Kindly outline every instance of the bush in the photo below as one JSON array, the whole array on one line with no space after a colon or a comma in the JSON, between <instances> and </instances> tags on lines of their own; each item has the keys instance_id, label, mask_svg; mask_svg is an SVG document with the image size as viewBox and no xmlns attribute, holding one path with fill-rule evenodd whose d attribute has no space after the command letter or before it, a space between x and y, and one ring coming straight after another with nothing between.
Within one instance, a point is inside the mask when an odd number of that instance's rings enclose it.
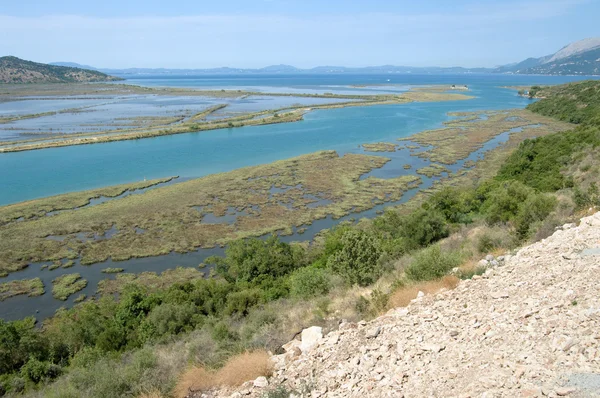
<instances>
[{"instance_id":1,"label":"bush","mask_svg":"<svg viewBox=\"0 0 600 398\"><path fill-rule=\"evenodd\" d=\"M333 271L342 276L347 283L351 285L356 284L364 286L374 282L383 272L383 268L379 263L382 253L378 241L371 234L355 229L347 230L342 236L341 241L343 247L328 259L328 265Z\"/></svg>"},{"instance_id":2,"label":"bush","mask_svg":"<svg viewBox=\"0 0 600 398\"><path fill-rule=\"evenodd\" d=\"M21 393L25 388L25 380L22 378L18 377L14 377L11 381L10 387L10 391L14 393Z\"/></svg>"},{"instance_id":3,"label":"bush","mask_svg":"<svg viewBox=\"0 0 600 398\"><path fill-rule=\"evenodd\" d=\"M426 202L426 208L431 208L440 211L448 222L453 223L470 223L471 221L470 213L478 207L474 190L461 190L450 187L446 187L433 194L433 196Z\"/></svg>"},{"instance_id":4,"label":"bush","mask_svg":"<svg viewBox=\"0 0 600 398\"><path fill-rule=\"evenodd\" d=\"M584 208L590 206L600 206L600 192L596 183L592 182L589 186L587 190L583 190L578 187L575 188L573 192L573 199L578 209Z\"/></svg>"},{"instance_id":5,"label":"bush","mask_svg":"<svg viewBox=\"0 0 600 398\"><path fill-rule=\"evenodd\" d=\"M314 267L319 268L323 268L327 266L328 259L333 255L339 251L343 249L344 243L343 245L342 238L344 234L354 228L350 226L345 224L340 224L327 231L324 235L325 239L323 245L322 252L313 264Z\"/></svg>"},{"instance_id":6,"label":"bush","mask_svg":"<svg viewBox=\"0 0 600 398\"><path fill-rule=\"evenodd\" d=\"M269 391L265 393L264 398L288 398L293 395L297 396L293 390L288 390L286 386L280 385L274 389Z\"/></svg>"},{"instance_id":7,"label":"bush","mask_svg":"<svg viewBox=\"0 0 600 398\"><path fill-rule=\"evenodd\" d=\"M596 126L588 126L586 127L578 127L573 131L563 132L536 138L532 140L526 140L520 144L518 148L504 163L500 169L496 178L498 180L517 180L531 187L543 192L552 192L564 188L569 188L573 186L572 179L563 174L562 170L573 161L574 155L595 147L600 146L600 129Z\"/></svg>"},{"instance_id":8,"label":"bush","mask_svg":"<svg viewBox=\"0 0 600 398\"><path fill-rule=\"evenodd\" d=\"M227 297L227 305L224 312L228 315L236 314L244 316L248 314L249 310L256 305L261 302L261 291L258 289L250 289L232 293Z\"/></svg>"},{"instance_id":9,"label":"bush","mask_svg":"<svg viewBox=\"0 0 600 398\"><path fill-rule=\"evenodd\" d=\"M369 314L370 310L371 304L369 300L363 296L359 296L356 301L355 304L355 308L356 312L362 316Z\"/></svg>"},{"instance_id":10,"label":"bush","mask_svg":"<svg viewBox=\"0 0 600 398\"><path fill-rule=\"evenodd\" d=\"M165 336L178 334L182 332L191 330L196 324L195 320L196 308L193 303L178 304L164 303L151 310L140 326L142 342L155 338Z\"/></svg>"},{"instance_id":11,"label":"bush","mask_svg":"<svg viewBox=\"0 0 600 398\"><path fill-rule=\"evenodd\" d=\"M109 398L125 396L137 396L143 392L155 388L167 392L170 386L160 377L156 374L157 360L150 349L144 349L130 354L126 354L121 357L105 357L85 368L74 368L65 376L44 390L44 397L86 397Z\"/></svg>"},{"instance_id":12,"label":"bush","mask_svg":"<svg viewBox=\"0 0 600 398\"><path fill-rule=\"evenodd\" d=\"M477 247L479 252L484 254L489 253L495 249L501 246L501 241L492 237L490 234L484 233L478 238Z\"/></svg>"},{"instance_id":13,"label":"bush","mask_svg":"<svg viewBox=\"0 0 600 398\"><path fill-rule=\"evenodd\" d=\"M226 250L226 258L212 256L206 260L208 264L214 264L217 272L230 282L258 282L257 279L274 278L283 276L294 270L295 266L295 259L297 255L289 244L279 241L278 237L274 235L264 241L259 239L250 239L238 240L231 242Z\"/></svg>"},{"instance_id":14,"label":"bush","mask_svg":"<svg viewBox=\"0 0 600 398\"><path fill-rule=\"evenodd\" d=\"M530 232L530 228L532 224L542 221L554 210L557 202L555 198L551 196L542 194L530 195L525 202L520 206L515 222L516 226L517 236L521 239L527 238Z\"/></svg>"},{"instance_id":15,"label":"bush","mask_svg":"<svg viewBox=\"0 0 600 398\"><path fill-rule=\"evenodd\" d=\"M312 267L303 267L293 273L290 278L290 292L292 296L302 298L308 298L326 294L328 293L331 285L329 272L325 269Z\"/></svg>"},{"instance_id":16,"label":"bush","mask_svg":"<svg viewBox=\"0 0 600 398\"><path fill-rule=\"evenodd\" d=\"M508 222L516 216L522 203L533 193L534 190L518 181L507 181L498 184L490 190L482 206L482 212L484 213L486 220L489 224L494 224L502 222Z\"/></svg>"},{"instance_id":17,"label":"bush","mask_svg":"<svg viewBox=\"0 0 600 398\"><path fill-rule=\"evenodd\" d=\"M61 373L61 369L59 366L46 361L42 362L34 358L32 358L21 368L20 372L23 377L28 380L32 381L34 383L38 383L44 380L51 380L57 378Z\"/></svg>"},{"instance_id":18,"label":"bush","mask_svg":"<svg viewBox=\"0 0 600 398\"><path fill-rule=\"evenodd\" d=\"M378 315L382 313L386 310L388 306L389 294L384 293L378 289L374 289L371 294L371 303L374 313L374 315Z\"/></svg>"},{"instance_id":19,"label":"bush","mask_svg":"<svg viewBox=\"0 0 600 398\"><path fill-rule=\"evenodd\" d=\"M0 374L9 374L19 370L25 363L33 358L41 360L47 359L48 355L48 349L47 342L42 336L39 330L35 328L35 319L31 317L18 321L6 322L0 318Z\"/></svg>"},{"instance_id":20,"label":"bush","mask_svg":"<svg viewBox=\"0 0 600 398\"><path fill-rule=\"evenodd\" d=\"M413 212L407 216L402 225L402 235L410 242L409 247L414 249L427 246L448 236L450 231L444 215L440 210L431 210L421 209Z\"/></svg>"},{"instance_id":21,"label":"bush","mask_svg":"<svg viewBox=\"0 0 600 398\"><path fill-rule=\"evenodd\" d=\"M423 281L437 279L442 277L448 273L453 268L458 266L461 262L461 257L457 252L443 253L439 245L434 245L419 252L405 271L408 278L415 281Z\"/></svg>"}]
</instances>

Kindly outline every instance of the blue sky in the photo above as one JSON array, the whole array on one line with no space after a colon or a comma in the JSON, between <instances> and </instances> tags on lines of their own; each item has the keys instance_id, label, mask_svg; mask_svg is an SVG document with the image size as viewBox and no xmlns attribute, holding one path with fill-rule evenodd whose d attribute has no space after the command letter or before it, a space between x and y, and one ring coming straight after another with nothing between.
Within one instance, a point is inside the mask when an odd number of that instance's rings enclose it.
<instances>
[{"instance_id":1,"label":"blue sky","mask_svg":"<svg viewBox=\"0 0 600 398\"><path fill-rule=\"evenodd\" d=\"M371 0L367 1L339 0L253 0L169 0L107 0L92 2L77 0L33 0L3 1L0 7L0 55L12 55L40 62L69 61L101 67L125 68L130 67L203 68L224 66L243 67L260 67L275 64L289 64L301 67L324 65L362 66L387 64L417 66L495 66L552 53L570 42L589 37L600 36L600 0L482 0L478 1L466 0Z\"/></svg>"}]
</instances>

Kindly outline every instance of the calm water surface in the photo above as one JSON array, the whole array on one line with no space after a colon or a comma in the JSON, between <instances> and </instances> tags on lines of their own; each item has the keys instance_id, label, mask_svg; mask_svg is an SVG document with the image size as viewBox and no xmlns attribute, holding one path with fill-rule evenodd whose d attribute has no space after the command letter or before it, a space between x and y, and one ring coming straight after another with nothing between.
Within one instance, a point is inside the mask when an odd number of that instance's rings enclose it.
<instances>
[{"instance_id":1,"label":"calm water surface","mask_svg":"<svg viewBox=\"0 0 600 398\"><path fill-rule=\"evenodd\" d=\"M433 103L416 103L314 111L306 115L303 122L238 128L160 137L140 140L48 149L0 155L0 205L74 191L168 176L197 177L252 165L261 164L326 149L333 149L342 152L354 151L361 143L395 140L425 129L437 128L447 118L446 112L489 109L523 108L530 100L518 97L514 91L498 87L519 84L544 84L559 83L576 79L568 77L468 75L446 76L394 76L392 83L405 84L468 84L476 100ZM388 76L363 76L224 77L158 77L146 77L126 81L133 84L208 87L230 87L246 86L282 88L311 89L324 85L337 86L357 84L388 84Z\"/></svg>"},{"instance_id":2,"label":"calm water surface","mask_svg":"<svg viewBox=\"0 0 600 398\"><path fill-rule=\"evenodd\" d=\"M307 114L301 122L176 135L133 141L49 149L0 155L0 205L62 193L154 178L177 175L188 178L232 170L241 167L265 163L325 149L333 149L343 153L364 153L358 146L363 143L395 140L423 130L440 127L442 122L449 119L446 112L492 109L524 108L530 101L519 97L513 91L499 87L509 85L556 84L576 79L568 77L506 76L393 76L361 76L221 77L146 77L128 81L132 84L188 87L257 87L265 91L294 89L303 92L347 87L353 84L388 84L387 78L400 85L421 84L468 84L476 100L433 103L416 103L316 111ZM75 294L65 303L51 297L51 281L60 274L78 272L90 283L83 292L93 296L99 280L115 276L102 274L101 269L112 266L124 268L126 272L161 271L178 265L195 267L209 255L222 253L222 248L199 250L185 254L174 254L117 262L108 261L88 267L77 264L72 268L40 271L40 264L33 264L23 271L14 273L0 281L41 277L46 287L46 294L36 298L20 296L0 302L0 318L13 319L34 315L40 319L50 316L62 305L72 306ZM389 178L404 174L413 174L415 168L426 165L428 161L411 156L407 150L381 154L393 160L368 174L382 178ZM283 237L285 241L311 239L315 233L340 221L328 218L314 222L303 235ZM491 140L480 150L473 153L465 161L481 158L484 152L509 139L507 132ZM406 193L400 202L408 200L420 189L428 188L436 178L424 178L422 185ZM372 217L389 203L358 214L342 218ZM453 172L462 166L463 161L450 167ZM414 166L411 170L403 170L406 162Z\"/></svg>"}]
</instances>

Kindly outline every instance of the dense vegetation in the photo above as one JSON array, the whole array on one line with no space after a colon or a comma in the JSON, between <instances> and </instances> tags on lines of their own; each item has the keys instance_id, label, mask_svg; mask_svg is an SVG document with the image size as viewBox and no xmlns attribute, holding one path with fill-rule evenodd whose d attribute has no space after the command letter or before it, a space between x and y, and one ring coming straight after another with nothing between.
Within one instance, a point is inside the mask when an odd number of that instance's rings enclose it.
<instances>
[{"instance_id":1,"label":"dense vegetation","mask_svg":"<svg viewBox=\"0 0 600 398\"><path fill-rule=\"evenodd\" d=\"M596 126L600 125L600 83L597 81L589 81L574 83L563 85L546 87L542 88L538 87L535 91L535 95L544 99L528 106L528 109L534 112L553 117L563 121L579 124Z\"/></svg>"},{"instance_id":2,"label":"dense vegetation","mask_svg":"<svg viewBox=\"0 0 600 398\"><path fill-rule=\"evenodd\" d=\"M312 245L286 244L277 238L237 240L229 245L225 257L212 257L206 262L214 268L214 278L173 285L167 289L152 291L138 285L129 285L118 299L108 296L59 312L38 330L32 318L14 322L0 322L0 391L13 394L42 388L42 396L138 396L152 388L168 394L172 390L176 374L190 360L209 367L220 366L229 355L255 347L264 347L275 351L298 330L278 335L285 315L281 306L304 306L313 302L315 316L325 322L328 314L328 292L347 291L353 286L370 286L386 277L392 280L389 293L374 288L368 297L360 296L354 303L359 316L375 315L386 308L390 294L404 286L443 277L466 261L499 247L508 248L552 232L569 205L556 192L572 197L577 206L598 205L597 170L588 157L599 143L599 129L595 113L581 112L581 126L574 130L524 142L507 160L496 177L473 187L443 188L434 193L414 211L389 210L371 222L341 225L327 232ZM450 235L473 226L504 231L501 237L490 233L479 235L472 248L463 242L453 247L444 243ZM578 100L584 103L588 97L579 91L590 92L590 106L595 106L598 89L597 84L583 83L566 87L579 94ZM166 359L167 347L178 344L180 362L174 364ZM545 100L557 104L563 101L552 96L531 106L535 112L547 112ZM459 274L469 278L477 269Z\"/></svg>"},{"instance_id":3,"label":"dense vegetation","mask_svg":"<svg viewBox=\"0 0 600 398\"><path fill-rule=\"evenodd\" d=\"M98 82L124 80L96 71L92 70L44 64L24 60L11 56L0 57L0 83L59 83L82 82Z\"/></svg>"},{"instance_id":4,"label":"dense vegetation","mask_svg":"<svg viewBox=\"0 0 600 398\"><path fill-rule=\"evenodd\" d=\"M514 179L522 182L540 191L550 192L565 188L573 188L576 184L571 173L565 173L565 169L571 164L579 162L587 155L593 155L594 151L600 146L600 81L586 81L553 87L539 88L535 94L545 99L529 105L528 110L580 125L572 131L545 136L532 140L526 140L520 146L501 167L497 179ZM590 194L594 196L595 184L593 180L588 188L592 188ZM577 186L574 191L579 193L582 187ZM584 173L586 167L592 167L584 164ZM579 200L581 205L581 196Z\"/></svg>"}]
</instances>

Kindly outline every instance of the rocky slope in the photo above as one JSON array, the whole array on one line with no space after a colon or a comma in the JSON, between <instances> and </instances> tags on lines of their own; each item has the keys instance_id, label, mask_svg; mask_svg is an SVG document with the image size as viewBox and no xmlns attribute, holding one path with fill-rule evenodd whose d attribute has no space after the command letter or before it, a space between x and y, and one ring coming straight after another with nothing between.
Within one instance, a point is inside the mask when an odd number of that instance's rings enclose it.
<instances>
[{"instance_id":1,"label":"rocky slope","mask_svg":"<svg viewBox=\"0 0 600 398\"><path fill-rule=\"evenodd\" d=\"M81 82L98 82L124 80L123 79L105 74L97 71L70 67L50 65L23 60L12 56L0 57L0 83L58 83Z\"/></svg>"},{"instance_id":2,"label":"rocky slope","mask_svg":"<svg viewBox=\"0 0 600 398\"><path fill-rule=\"evenodd\" d=\"M518 251L515 255L481 261L489 267L484 274L460 283L456 289L429 296L421 295L406 308L397 308L370 322L340 323L339 328L322 337L320 327L303 330L302 339L285 344L286 354L272 356L277 370L269 380L262 378L246 383L236 391L219 391L201 396L262 397L269 391L280 391L278 396L337 397L593 397L600 397L600 213L583 219L579 226L567 225L550 237Z\"/></svg>"},{"instance_id":3,"label":"rocky slope","mask_svg":"<svg viewBox=\"0 0 600 398\"><path fill-rule=\"evenodd\" d=\"M596 75L600 74L600 38L588 38L569 44L553 54L538 58L530 58L519 63L500 67L494 71L504 73L529 74L570 75Z\"/></svg>"}]
</instances>

